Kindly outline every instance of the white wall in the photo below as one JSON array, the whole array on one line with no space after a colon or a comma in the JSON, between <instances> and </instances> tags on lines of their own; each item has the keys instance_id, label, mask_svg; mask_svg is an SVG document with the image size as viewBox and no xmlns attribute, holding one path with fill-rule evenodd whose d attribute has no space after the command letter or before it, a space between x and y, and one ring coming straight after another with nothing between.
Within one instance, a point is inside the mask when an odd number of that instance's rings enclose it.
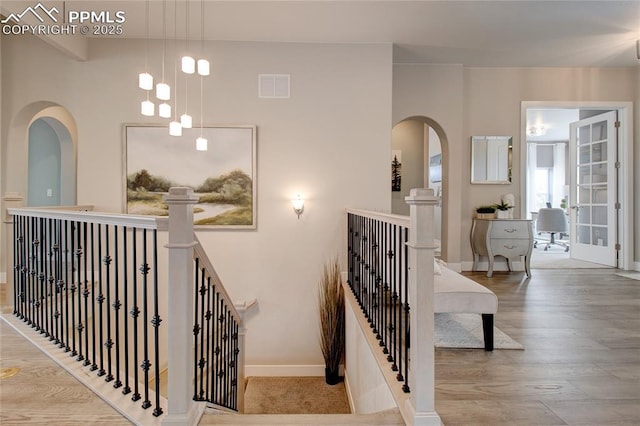
<instances>
[{"instance_id":1,"label":"white wall","mask_svg":"<svg viewBox=\"0 0 640 426\"><path fill-rule=\"evenodd\" d=\"M352 304L347 300L345 320L346 324L345 373L345 378L350 400L354 414L365 414L378 412L393 408L397 406L389 387L367 340L357 319Z\"/></svg>"},{"instance_id":2,"label":"white wall","mask_svg":"<svg viewBox=\"0 0 640 426\"><path fill-rule=\"evenodd\" d=\"M323 263L336 253L344 257L345 220L343 210L346 206L389 211L392 53L390 45L351 45L240 43L210 43L205 48L212 63L213 75L205 80L205 124L257 124L257 231L204 231L198 235L232 296L235 300L258 298L258 310L248 317L247 362L252 365L323 365L317 337L316 290ZM69 59L38 40L28 37L3 39L2 65L3 107L2 125L4 190L24 193L26 186L23 174L26 158L23 136L7 129L24 108L41 99L67 108L76 120L78 135L78 204L95 204L96 210L123 211L122 123L157 123L160 119L142 117L138 112L143 93L137 88L137 75L144 66L144 41L91 40L89 61L79 62ZM291 74L291 100L257 99L258 73ZM289 200L298 191L306 200L304 213L298 221ZM151 53L154 74L159 75L160 43L153 44ZM198 88L191 85L189 98L198 101Z\"/></svg>"},{"instance_id":3,"label":"white wall","mask_svg":"<svg viewBox=\"0 0 640 426\"><path fill-rule=\"evenodd\" d=\"M401 151L401 191L397 192L391 191L391 213L409 216L409 207L404 198L409 195L411 188L424 188L424 171L425 167L424 146L424 124L416 120L406 120L395 125L392 130L392 149Z\"/></svg>"},{"instance_id":4,"label":"white wall","mask_svg":"<svg viewBox=\"0 0 640 426\"><path fill-rule=\"evenodd\" d=\"M624 102L637 101L634 126L636 137L636 165L640 164L638 153L640 118L638 114L638 68L468 68L453 66L404 64L394 66L393 102L393 122L415 115L430 117L440 124L447 136L448 146L443 145L444 157L450 164L443 166L444 202L449 209L443 220L443 227L448 228L449 236L443 235L443 257L450 262L461 260L470 262L472 258L469 237L474 206L500 201L501 194L512 193L520 200L521 177L520 158L523 141L521 141L520 105L522 101L582 101ZM470 185L470 139L471 135L512 135L514 145L513 182L509 185ZM635 260L640 260L640 217L637 206L635 214ZM519 216L521 206L516 206L515 217ZM639 180L636 166L636 185Z\"/></svg>"}]
</instances>

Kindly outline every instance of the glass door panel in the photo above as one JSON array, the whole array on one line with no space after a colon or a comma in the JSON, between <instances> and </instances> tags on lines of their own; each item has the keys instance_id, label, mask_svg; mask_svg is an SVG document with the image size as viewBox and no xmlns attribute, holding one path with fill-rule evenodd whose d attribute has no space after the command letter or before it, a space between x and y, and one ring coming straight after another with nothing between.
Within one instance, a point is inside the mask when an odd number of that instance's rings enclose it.
<instances>
[{"instance_id":1,"label":"glass door panel","mask_svg":"<svg viewBox=\"0 0 640 426\"><path fill-rule=\"evenodd\" d=\"M570 145L570 157L571 171L570 180L571 232L571 257L610 266L617 266L617 254L615 248L616 234L615 186L617 178L615 164L616 152L615 111L575 122L571 124Z\"/></svg>"}]
</instances>

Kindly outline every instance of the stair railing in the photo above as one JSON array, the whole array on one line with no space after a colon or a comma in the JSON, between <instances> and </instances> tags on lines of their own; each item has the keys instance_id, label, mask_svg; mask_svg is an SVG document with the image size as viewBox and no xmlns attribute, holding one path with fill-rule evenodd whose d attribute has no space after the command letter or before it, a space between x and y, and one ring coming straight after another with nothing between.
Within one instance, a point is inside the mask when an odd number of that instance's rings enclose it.
<instances>
[{"instance_id":1,"label":"stair railing","mask_svg":"<svg viewBox=\"0 0 640 426\"><path fill-rule=\"evenodd\" d=\"M430 189L412 189L406 200L410 207L410 217L357 210L347 210L347 244L348 268L347 283L357 302L367 323L379 346L371 349L386 354L387 366L379 365L385 373L389 369L394 372L396 380L402 384L400 393L409 394L409 399L394 392L394 386L390 388L406 424L439 425L441 420L435 411L433 281L434 265L433 208L438 202Z\"/></svg>"},{"instance_id":2,"label":"stair railing","mask_svg":"<svg viewBox=\"0 0 640 426\"><path fill-rule=\"evenodd\" d=\"M82 211L9 207L5 218L7 242L7 260L12 266L7 294L9 306L4 306L2 311L13 314L12 324L27 335L39 334L50 343L33 339L62 366L135 424L148 425L192 425L197 423L205 408L204 401L235 411L242 411L244 386L244 333L242 314L246 309L236 309L211 263L195 235L193 225L193 206L198 200L190 188L171 188L164 200L169 207L169 218L98 213ZM165 399L161 373L167 370Z\"/></svg>"}]
</instances>

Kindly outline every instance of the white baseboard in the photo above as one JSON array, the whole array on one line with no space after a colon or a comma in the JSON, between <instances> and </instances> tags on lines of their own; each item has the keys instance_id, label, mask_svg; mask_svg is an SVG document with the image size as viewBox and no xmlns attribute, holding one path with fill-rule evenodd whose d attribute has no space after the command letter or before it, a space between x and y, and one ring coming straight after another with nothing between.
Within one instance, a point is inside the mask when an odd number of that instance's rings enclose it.
<instances>
[{"instance_id":1,"label":"white baseboard","mask_svg":"<svg viewBox=\"0 0 640 426\"><path fill-rule=\"evenodd\" d=\"M6 283L6 272L0 272L0 283Z\"/></svg>"},{"instance_id":2,"label":"white baseboard","mask_svg":"<svg viewBox=\"0 0 640 426\"><path fill-rule=\"evenodd\" d=\"M322 365L246 365L245 370L245 377L256 376L279 377L286 376L325 376L325 367L323 363Z\"/></svg>"},{"instance_id":3,"label":"white baseboard","mask_svg":"<svg viewBox=\"0 0 640 426\"><path fill-rule=\"evenodd\" d=\"M639 271L640 273L640 262L634 262L634 269L635 271Z\"/></svg>"},{"instance_id":4,"label":"white baseboard","mask_svg":"<svg viewBox=\"0 0 640 426\"><path fill-rule=\"evenodd\" d=\"M357 414L354 402L348 377L348 375L345 370L344 378L345 388L350 408L351 413Z\"/></svg>"}]
</instances>

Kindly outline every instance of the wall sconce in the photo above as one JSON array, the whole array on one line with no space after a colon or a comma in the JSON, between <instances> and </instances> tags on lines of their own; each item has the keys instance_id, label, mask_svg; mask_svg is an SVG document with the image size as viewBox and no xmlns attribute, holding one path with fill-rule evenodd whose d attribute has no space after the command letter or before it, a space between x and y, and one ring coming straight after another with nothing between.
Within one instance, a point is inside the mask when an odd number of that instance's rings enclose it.
<instances>
[{"instance_id":1,"label":"wall sconce","mask_svg":"<svg viewBox=\"0 0 640 426\"><path fill-rule=\"evenodd\" d=\"M291 201L293 208L299 219L300 215L303 213L304 209L304 199L301 198L299 194L298 194L296 198L292 199Z\"/></svg>"}]
</instances>

